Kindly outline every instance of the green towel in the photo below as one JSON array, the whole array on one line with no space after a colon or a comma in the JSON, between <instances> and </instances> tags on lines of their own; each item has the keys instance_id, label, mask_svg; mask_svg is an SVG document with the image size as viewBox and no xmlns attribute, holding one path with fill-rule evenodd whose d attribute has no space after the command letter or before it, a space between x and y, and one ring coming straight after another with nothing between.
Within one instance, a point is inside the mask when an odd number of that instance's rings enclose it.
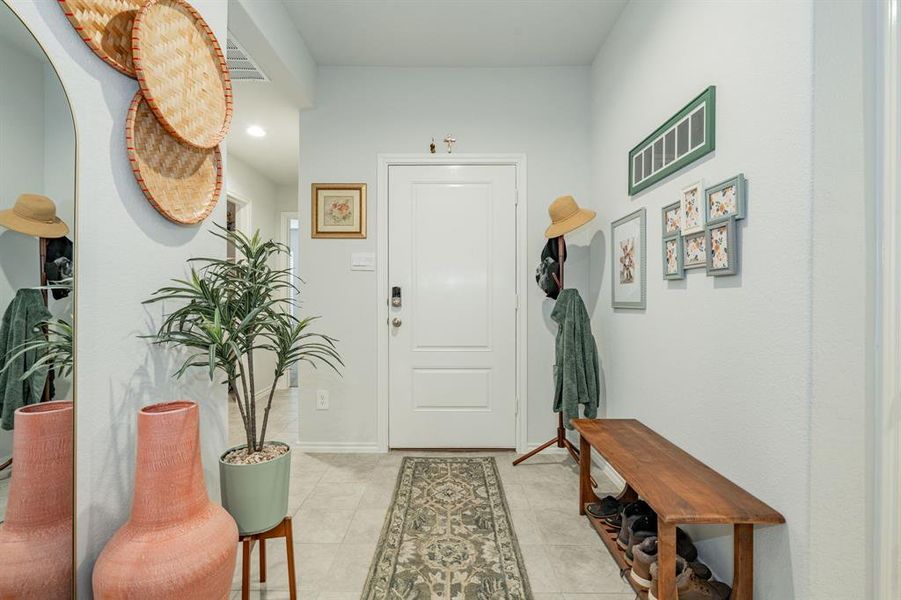
<instances>
[{"instance_id":1,"label":"green towel","mask_svg":"<svg viewBox=\"0 0 901 600\"><path fill-rule=\"evenodd\" d=\"M560 293L550 317L558 324L555 346L556 350L554 412L563 411L564 425L567 429L573 429L570 419L579 418L579 405L584 405L584 418L596 418L599 401L599 371L597 349L586 308L577 290L573 289L564 289Z\"/></svg>"},{"instance_id":2,"label":"green towel","mask_svg":"<svg viewBox=\"0 0 901 600\"><path fill-rule=\"evenodd\" d=\"M20 289L7 308L0 323L0 370L4 367L8 360L7 356L25 343L45 335L39 326L41 322L50 319L51 315L45 306L41 292L35 289ZM22 355L0 374L0 426L7 431L14 428L14 412L20 407L40 402L43 393L48 371L47 367L38 370L28 379L23 381L22 377L42 355L35 349Z\"/></svg>"}]
</instances>

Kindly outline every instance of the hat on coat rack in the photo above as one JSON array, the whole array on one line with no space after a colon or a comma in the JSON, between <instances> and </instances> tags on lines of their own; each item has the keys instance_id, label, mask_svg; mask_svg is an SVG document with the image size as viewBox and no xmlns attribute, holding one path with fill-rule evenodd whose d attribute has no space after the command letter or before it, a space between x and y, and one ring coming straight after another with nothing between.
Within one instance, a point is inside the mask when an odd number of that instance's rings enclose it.
<instances>
[{"instance_id":1,"label":"hat on coat rack","mask_svg":"<svg viewBox=\"0 0 901 600\"><path fill-rule=\"evenodd\" d=\"M572 196L568 195L556 198L549 207L548 212L551 219L552 223L545 231L545 237L549 239L557 237L568 233L587 223L596 217L596 212L592 210L580 208Z\"/></svg>"},{"instance_id":2,"label":"hat on coat rack","mask_svg":"<svg viewBox=\"0 0 901 600\"><path fill-rule=\"evenodd\" d=\"M43 238L57 238L65 236L69 231L67 224L57 217L55 204L49 197L33 194L22 194L17 199L13 208L0 211L0 226L28 235Z\"/></svg>"}]
</instances>

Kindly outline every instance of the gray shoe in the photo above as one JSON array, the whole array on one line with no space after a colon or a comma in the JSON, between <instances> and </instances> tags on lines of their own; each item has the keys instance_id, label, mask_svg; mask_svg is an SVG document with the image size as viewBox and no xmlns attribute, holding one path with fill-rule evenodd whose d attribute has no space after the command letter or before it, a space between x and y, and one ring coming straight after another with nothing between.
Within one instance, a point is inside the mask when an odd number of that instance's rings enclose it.
<instances>
[{"instance_id":1,"label":"gray shoe","mask_svg":"<svg viewBox=\"0 0 901 600\"><path fill-rule=\"evenodd\" d=\"M625 551L625 559L627 563L631 565L633 561L633 549L640 544L646 539L657 535L657 518L654 513L649 515L643 515L633 521L629 528Z\"/></svg>"},{"instance_id":2,"label":"gray shoe","mask_svg":"<svg viewBox=\"0 0 901 600\"><path fill-rule=\"evenodd\" d=\"M620 531L617 537L617 544L621 550L627 549L628 538L631 524L640 517L646 515L654 514L653 510L643 501L639 500L625 506L621 513L621 526Z\"/></svg>"}]
</instances>

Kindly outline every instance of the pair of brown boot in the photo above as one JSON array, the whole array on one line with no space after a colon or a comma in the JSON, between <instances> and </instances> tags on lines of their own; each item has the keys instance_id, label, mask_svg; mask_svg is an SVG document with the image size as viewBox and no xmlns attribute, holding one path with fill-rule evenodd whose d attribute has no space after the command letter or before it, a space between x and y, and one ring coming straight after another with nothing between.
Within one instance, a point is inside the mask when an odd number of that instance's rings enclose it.
<instances>
[{"instance_id":1,"label":"pair of brown boot","mask_svg":"<svg viewBox=\"0 0 901 600\"><path fill-rule=\"evenodd\" d=\"M678 600L727 600L731 594L731 588L724 583L701 578L697 575L692 567L682 557L676 556L676 596ZM653 562L650 567L650 579L649 600L658 600L659 562Z\"/></svg>"}]
</instances>

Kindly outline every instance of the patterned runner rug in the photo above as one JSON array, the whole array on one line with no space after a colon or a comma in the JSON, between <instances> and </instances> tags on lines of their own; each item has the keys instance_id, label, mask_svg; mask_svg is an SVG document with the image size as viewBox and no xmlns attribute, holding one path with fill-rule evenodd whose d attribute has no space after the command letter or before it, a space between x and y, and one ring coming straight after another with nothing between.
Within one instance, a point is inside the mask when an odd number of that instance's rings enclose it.
<instances>
[{"instance_id":1,"label":"patterned runner rug","mask_svg":"<svg viewBox=\"0 0 901 600\"><path fill-rule=\"evenodd\" d=\"M405 457L402 463L394 496L376 551L362 598L368 600L525 600L532 597L494 457L467 457L435 458Z\"/></svg>"}]
</instances>

